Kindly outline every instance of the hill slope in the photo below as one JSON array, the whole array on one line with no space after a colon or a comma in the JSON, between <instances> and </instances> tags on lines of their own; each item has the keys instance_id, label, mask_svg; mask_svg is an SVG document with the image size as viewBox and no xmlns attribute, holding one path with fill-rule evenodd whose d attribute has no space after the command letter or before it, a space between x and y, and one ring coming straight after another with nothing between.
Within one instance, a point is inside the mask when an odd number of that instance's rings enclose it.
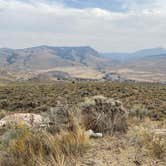
<instances>
[{"instance_id":1,"label":"hill slope","mask_svg":"<svg viewBox=\"0 0 166 166\"><path fill-rule=\"evenodd\" d=\"M144 49L136 51L137 52L125 53L126 52L122 53L124 52L119 53L115 52L116 53L106 53L100 54L104 57L107 58L111 58L113 60L117 60L121 62L126 62L130 60L134 60L146 57L153 55L157 55L166 54L166 49L162 48L159 47L159 48Z\"/></svg>"},{"instance_id":2,"label":"hill slope","mask_svg":"<svg viewBox=\"0 0 166 166\"><path fill-rule=\"evenodd\" d=\"M89 47L58 47L42 46L38 46L40 47L35 47L23 49L14 49L16 50L8 49L0 49L0 68L5 68L15 70L41 70L53 68L58 67L66 67L81 66L95 68L101 68L106 64L106 60L105 59L100 57L99 53L93 49Z\"/></svg>"},{"instance_id":3,"label":"hill slope","mask_svg":"<svg viewBox=\"0 0 166 166\"><path fill-rule=\"evenodd\" d=\"M52 77L64 77L64 73L68 78L73 77L86 79L87 78L98 79L102 78L103 74L99 71L105 68L109 65L110 59L109 61L105 58L101 57L99 53L90 47L87 46L83 47L59 47L43 46L34 47L23 49L8 49L6 48L0 49L0 69L2 68L10 72L14 72L17 74L17 78L21 77L21 78L25 77L25 80L31 78L35 77L36 80L39 77L36 75L40 74L40 79L43 78L49 73L48 75ZM44 73L43 77L41 75Z\"/></svg>"},{"instance_id":4,"label":"hill slope","mask_svg":"<svg viewBox=\"0 0 166 166\"><path fill-rule=\"evenodd\" d=\"M144 81L166 82L166 54L161 54L163 55L157 55L147 56L142 58L129 61L121 64L115 69L117 73L126 77L130 79Z\"/></svg>"},{"instance_id":5,"label":"hill slope","mask_svg":"<svg viewBox=\"0 0 166 166\"><path fill-rule=\"evenodd\" d=\"M113 53L106 56L87 46L83 47L59 47L43 46L34 47L23 49L8 49L6 48L0 49L0 75L1 79L6 80L44 80L67 79L87 79L100 80L107 75L111 78L117 78L117 81L121 76L124 80L133 79L131 80L145 81L166 82L166 50L162 48L147 49L138 51L134 53ZM6 70L8 72L3 72Z\"/></svg>"}]
</instances>

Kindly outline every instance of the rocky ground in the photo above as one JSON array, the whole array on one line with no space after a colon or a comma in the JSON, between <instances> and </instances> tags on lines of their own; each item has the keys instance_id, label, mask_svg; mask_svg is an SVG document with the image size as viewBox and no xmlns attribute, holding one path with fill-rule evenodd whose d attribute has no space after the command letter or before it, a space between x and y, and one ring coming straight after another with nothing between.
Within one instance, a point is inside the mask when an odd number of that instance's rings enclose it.
<instances>
[{"instance_id":1,"label":"rocky ground","mask_svg":"<svg viewBox=\"0 0 166 166\"><path fill-rule=\"evenodd\" d=\"M99 139L91 140L91 148L85 155L82 159L82 166L140 166L163 166L166 164L162 161L157 160L155 159L151 159L147 157L149 156L144 156L135 149L136 148L132 146L128 146L128 144L126 138L121 138L108 136L101 139Z\"/></svg>"},{"instance_id":2,"label":"rocky ground","mask_svg":"<svg viewBox=\"0 0 166 166\"><path fill-rule=\"evenodd\" d=\"M47 163L53 166L60 162L62 166L165 166L166 160L166 144L165 97L166 93L164 85L156 84L143 84L93 83L59 82L55 84L13 84L5 85L0 87L0 137L4 139L0 139L0 166L1 164L1 159L5 159L2 166L6 166L6 163L18 163L13 166L20 166L20 163L27 166L31 166L33 162L38 162L43 166ZM97 133L102 133L104 137L87 139L85 130L91 129ZM27 163L27 154L31 156L32 161L29 160L29 165ZM37 149L41 153L35 153ZM54 155L55 161L51 160ZM48 146L50 148L48 157ZM5 121L10 122L9 126ZM113 120L113 115L117 118ZM2 130L4 126L7 130ZM44 146L40 149L36 147ZM59 151L57 153L57 147L59 147ZM110 133L106 132L109 128ZM21 123L25 122L25 126ZM55 158L60 155L62 157ZM56 136L57 132L60 135ZM43 120L48 119L47 122ZM18 155L20 159L18 162ZM55 146L53 145L58 142ZM39 164L34 165L38 166Z\"/></svg>"}]
</instances>

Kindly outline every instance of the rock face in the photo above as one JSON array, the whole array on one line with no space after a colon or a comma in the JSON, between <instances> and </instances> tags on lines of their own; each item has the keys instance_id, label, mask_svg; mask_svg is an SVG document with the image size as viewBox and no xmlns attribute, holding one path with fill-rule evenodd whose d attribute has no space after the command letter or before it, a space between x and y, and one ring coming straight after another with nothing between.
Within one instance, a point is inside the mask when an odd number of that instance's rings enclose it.
<instances>
[{"instance_id":1,"label":"rock face","mask_svg":"<svg viewBox=\"0 0 166 166\"><path fill-rule=\"evenodd\" d=\"M82 118L82 122L85 126L87 130L93 130L94 132L105 133L113 134L114 131L124 131L128 128L127 127L126 121L127 111L123 106L121 102L116 100L111 99L101 96L94 96L94 97L86 99L84 103L82 103L80 107L81 109Z\"/></svg>"},{"instance_id":2,"label":"rock face","mask_svg":"<svg viewBox=\"0 0 166 166\"><path fill-rule=\"evenodd\" d=\"M44 121L43 117L40 115L29 113L16 113L14 114L5 116L4 118L0 120L0 128L6 127L9 124L16 124L23 123L29 126L37 126L42 125L42 124Z\"/></svg>"}]
</instances>

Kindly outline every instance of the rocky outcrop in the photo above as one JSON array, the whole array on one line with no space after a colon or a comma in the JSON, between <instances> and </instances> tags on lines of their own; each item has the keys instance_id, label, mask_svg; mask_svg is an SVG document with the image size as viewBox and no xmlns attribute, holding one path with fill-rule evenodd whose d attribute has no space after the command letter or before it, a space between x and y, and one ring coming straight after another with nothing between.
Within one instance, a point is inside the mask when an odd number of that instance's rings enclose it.
<instances>
[{"instance_id":1,"label":"rocky outcrop","mask_svg":"<svg viewBox=\"0 0 166 166\"><path fill-rule=\"evenodd\" d=\"M31 127L39 126L43 124L45 122L44 118L40 115L29 113L17 113L9 115L8 115L1 119L0 122L0 128L6 127L9 123L10 126L10 124L12 125L16 125L20 123L23 123Z\"/></svg>"}]
</instances>

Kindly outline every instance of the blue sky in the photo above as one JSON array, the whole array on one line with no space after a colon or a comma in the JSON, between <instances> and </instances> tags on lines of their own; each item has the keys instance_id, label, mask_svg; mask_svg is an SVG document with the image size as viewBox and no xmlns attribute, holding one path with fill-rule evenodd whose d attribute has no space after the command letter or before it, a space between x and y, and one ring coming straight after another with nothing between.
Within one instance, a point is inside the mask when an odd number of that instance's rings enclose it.
<instances>
[{"instance_id":1,"label":"blue sky","mask_svg":"<svg viewBox=\"0 0 166 166\"><path fill-rule=\"evenodd\" d=\"M62 4L69 7L78 8L100 8L109 10L114 11L124 11L126 10L123 6L122 0L42 0L42 2L44 2L52 4L57 3ZM31 0L21 0L19 1L30 2L34 2Z\"/></svg>"},{"instance_id":2,"label":"blue sky","mask_svg":"<svg viewBox=\"0 0 166 166\"><path fill-rule=\"evenodd\" d=\"M126 12L132 9L132 7L139 8L143 8L152 4L157 1L153 0L38 0L41 2L51 4L61 4L68 7L83 9L86 8L99 8L111 11L118 12ZM31 3L35 2L35 0L17 0L23 2Z\"/></svg>"},{"instance_id":3,"label":"blue sky","mask_svg":"<svg viewBox=\"0 0 166 166\"><path fill-rule=\"evenodd\" d=\"M66 5L67 6L77 8L100 8L113 11L125 11L128 9L124 7L122 1L120 0L58 0L59 3L62 3ZM54 2L54 0L51 1Z\"/></svg>"},{"instance_id":4,"label":"blue sky","mask_svg":"<svg viewBox=\"0 0 166 166\"><path fill-rule=\"evenodd\" d=\"M0 20L1 24L0 29L0 47L5 47L18 48L29 47L39 45L68 46L90 45L100 51L106 52L111 51L132 51L143 48L148 48L161 46L166 47L166 4L166 0L0 0Z\"/></svg>"}]
</instances>

